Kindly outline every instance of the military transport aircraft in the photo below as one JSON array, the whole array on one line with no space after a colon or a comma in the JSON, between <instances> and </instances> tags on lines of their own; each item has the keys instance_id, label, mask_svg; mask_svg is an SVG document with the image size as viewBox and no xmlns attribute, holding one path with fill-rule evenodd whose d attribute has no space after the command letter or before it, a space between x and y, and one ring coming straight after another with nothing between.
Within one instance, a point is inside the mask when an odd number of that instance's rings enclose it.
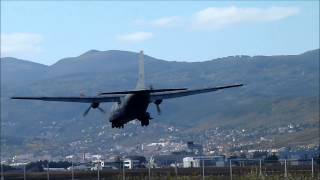
<instances>
[{"instance_id":1,"label":"military transport aircraft","mask_svg":"<svg viewBox=\"0 0 320 180\"><path fill-rule=\"evenodd\" d=\"M238 84L225 86L193 89L180 88L176 89L159 89L147 88L145 87L144 70L144 56L143 51L141 51L139 61L139 71L138 82L135 90L127 91L113 92L101 93L96 96L86 96L82 95L75 97L12 97L12 99L34 100L51 101L73 102L82 103L90 103L89 108L85 111L83 115L87 115L91 108L98 109L103 112L105 111L99 107L100 103L111 102L115 102L112 107L110 116L109 120L112 124L112 128L123 128L125 124L131 121L136 119L140 121L142 126L148 126L151 119L152 119L150 115L147 111L147 109L150 103L154 103L156 105L158 113L161 113L159 105L162 103L163 99L167 99L204 93L215 91L223 89L243 86L243 84Z\"/></svg>"}]
</instances>

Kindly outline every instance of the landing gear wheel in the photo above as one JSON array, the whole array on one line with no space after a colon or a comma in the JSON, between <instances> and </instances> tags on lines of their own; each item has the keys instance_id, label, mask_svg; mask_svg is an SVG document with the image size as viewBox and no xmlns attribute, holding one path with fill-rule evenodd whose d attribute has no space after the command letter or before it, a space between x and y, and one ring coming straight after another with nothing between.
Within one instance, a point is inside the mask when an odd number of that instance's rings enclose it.
<instances>
[{"instance_id":1,"label":"landing gear wheel","mask_svg":"<svg viewBox=\"0 0 320 180\"><path fill-rule=\"evenodd\" d=\"M124 128L124 124L112 123L112 128L120 128L118 129L123 128Z\"/></svg>"},{"instance_id":2,"label":"landing gear wheel","mask_svg":"<svg viewBox=\"0 0 320 180\"><path fill-rule=\"evenodd\" d=\"M149 120L145 120L141 121L141 126L148 126L149 124Z\"/></svg>"}]
</instances>

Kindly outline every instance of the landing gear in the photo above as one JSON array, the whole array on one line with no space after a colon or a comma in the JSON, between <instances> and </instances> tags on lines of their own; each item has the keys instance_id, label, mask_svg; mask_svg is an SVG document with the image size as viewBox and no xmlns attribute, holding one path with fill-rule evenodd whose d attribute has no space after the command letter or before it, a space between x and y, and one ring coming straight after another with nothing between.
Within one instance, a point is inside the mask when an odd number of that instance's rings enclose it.
<instances>
[{"instance_id":1,"label":"landing gear","mask_svg":"<svg viewBox=\"0 0 320 180\"><path fill-rule=\"evenodd\" d=\"M152 119L149 113L147 111L143 117L139 119L141 122L141 126L148 126L151 119Z\"/></svg>"},{"instance_id":2,"label":"landing gear","mask_svg":"<svg viewBox=\"0 0 320 180\"><path fill-rule=\"evenodd\" d=\"M120 128L118 129L123 128L124 128L124 124L112 123L112 128Z\"/></svg>"},{"instance_id":3,"label":"landing gear","mask_svg":"<svg viewBox=\"0 0 320 180\"><path fill-rule=\"evenodd\" d=\"M149 119L147 120L141 121L141 126L148 126L149 124Z\"/></svg>"}]
</instances>

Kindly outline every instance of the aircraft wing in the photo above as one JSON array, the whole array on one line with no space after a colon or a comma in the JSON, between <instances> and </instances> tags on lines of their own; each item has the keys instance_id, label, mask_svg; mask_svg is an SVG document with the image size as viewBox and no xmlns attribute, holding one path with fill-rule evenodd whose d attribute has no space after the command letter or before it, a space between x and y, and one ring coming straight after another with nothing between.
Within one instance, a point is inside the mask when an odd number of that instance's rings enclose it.
<instances>
[{"instance_id":1,"label":"aircraft wing","mask_svg":"<svg viewBox=\"0 0 320 180\"><path fill-rule=\"evenodd\" d=\"M88 96L70 97L31 97L11 97L11 99L15 99L30 100L34 100L51 101L70 102L85 103L94 103L113 102L120 102L120 98L124 96L125 95L113 95L109 96Z\"/></svg>"},{"instance_id":2,"label":"aircraft wing","mask_svg":"<svg viewBox=\"0 0 320 180\"><path fill-rule=\"evenodd\" d=\"M243 84L235 84L237 85L232 85L216 87L203 88L186 90L181 90L172 92L168 92L152 93L151 96L151 102L153 102L156 100L166 99L175 98L192 95L203 93L205 93L219 90L224 89L230 88L243 86Z\"/></svg>"}]
</instances>

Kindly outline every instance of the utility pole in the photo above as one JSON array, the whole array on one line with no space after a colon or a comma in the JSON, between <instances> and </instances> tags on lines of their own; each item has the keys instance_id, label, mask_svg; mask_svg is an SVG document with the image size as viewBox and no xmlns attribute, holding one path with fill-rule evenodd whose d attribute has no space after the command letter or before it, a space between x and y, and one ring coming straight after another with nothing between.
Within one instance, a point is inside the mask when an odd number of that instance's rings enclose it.
<instances>
[{"instance_id":1,"label":"utility pole","mask_svg":"<svg viewBox=\"0 0 320 180\"><path fill-rule=\"evenodd\" d=\"M49 160L47 163L47 180L49 180Z\"/></svg>"},{"instance_id":2,"label":"utility pole","mask_svg":"<svg viewBox=\"0 0 320 180\"><path fill-rule=\"evenodd\" d=\"M311 161L312 175L311 175L313 179L314 177L314 159L312 157Z\"/></svg>"},{"instance_id":3,"label":"utility pole","mask_svg":"<svg viewBox=\"0 0 320 180\"><path fill-rule=\"evenodd\" d=\"M25 163L23 167L24 173L24 180L26 180L26 165Z\"/></svg>"},{"instance_id":4,"label":"utility pole","mask_svg":"<svg viewBox=\"0 0 320 180\"><path fill-rule=\"evenodd\" d=\"M202 159L202 179L204 180L205 178L204 165L204 159Z\"/></svg>"},{"instance_id":5,"label":"utility pole","mask_svg":"<svg viewBox=\"0 0 320 180\"><path fill-rule=\"evenodd\" d=\"M178 173L178 169L176 161L175 164L175 175L177 179Z\"/></svg>"},{"instance_id":6,"label":"utility pole","mask_svg":"<svg viewBox=\"0 0 320 180\"><path fill-rule=\"evenodd\" d=\"M99 160L97 168L98 180L100 180L100 162Z\"/></svg>"},{"instance_id":7,"label":"utility pole","mask_svg":"<svg viewBox=\"0 0 320 180\"><path fill-rule=\"evenodd\" d=\"M1 180L4 180L3 171L3 164L2 159L0 163L1 163Z\"/></svg>"},{"instance_id":8,"label":"utility pole","mask_svg":"<svg viewBox=\"0 0 320 180\"><path fill-rule=\"evenodd\" d=\"M148 167L148 180L151 180L151 162L150 161L152 160L149 160Z\"/></svg>"},{"instance_id":9,"label":"utility pole","mask_svg":"<svg viewBox=\"0 0 320 180\"><path fill-rule=\"evenodd\" d=\"M230 180L232 180L233 179L232 174L232 160L230 158L230 167L229 165L230 171Z\"/></svg>"},{"instance_id":10,"label":"utility pole","mask_svg":"<svg viewBox=\"0 0 320 180\"><path fill-rule=\"evenodd\" d=\"M259 176L262 176L262 160L260 158L259 163Z\"/></svg>"},{"instance_id":11,"label":"utility pole","mask_svg":"<svg viewBox=\"0 0 320 180\"><path fill-rule=\"evenodd\" d=\"M285 158L284 162L285 170L284 177L287 178L287 162Z\"/></svg>"},{"instance_id":12,"label":"utility pole","mask_svg":"<svg viewBox=\"0 0 320 180\"><path fill-rule=\"evenodd\" d=\"M123 180L125 180L125 171L124 167L125 169L124 164L124 160L123 162L122 169L123 171L122 172Z\"/></svg>"},{"instance_id":13,"label":"utility pole","mask_svg":"<svg viewBox=\"0 0 320 180\"><path fill-rule=\"evenodd\" d=\"M74 180L74 169L73 158L72 156L71 162L72 160L71 164L72 163L71 169L72 167L71 171L72 175L72 180Z\"/></svg>"}]
</instances>

